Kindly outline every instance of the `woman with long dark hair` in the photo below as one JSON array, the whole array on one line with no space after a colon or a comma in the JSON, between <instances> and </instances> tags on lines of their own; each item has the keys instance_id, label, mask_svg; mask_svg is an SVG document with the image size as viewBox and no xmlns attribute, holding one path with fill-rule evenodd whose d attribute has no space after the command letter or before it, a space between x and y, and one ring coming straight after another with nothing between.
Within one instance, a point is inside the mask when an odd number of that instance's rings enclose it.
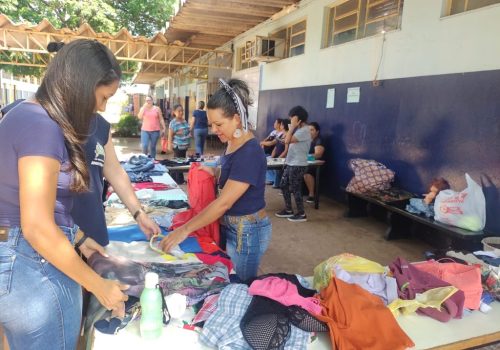
<instances>
[{"instance_id":1,"label":"woman with long dark hair","mask_svg":"<svg viewBox=\"0 0 500 350\"><path fill-rule=\"evenodd\" d=\"M213 131L223 143L228 143L224 154L221 158L221 168L202 167L203 169L219 177L219 185L221 189L219 197L188 222L165 237L161 243L163 250L167 252L173 247L183 241L191 233L221 218L221 232L222 240L227 239L227 252L233 262L235 270L241 280L246 280L257 275L259 265L262 257L267 248L270 241L272 228L270 220L265 211L265 174L267 165L265 154L249 128L248 115L248 105L252 104L249 94L249 90L245 82L235 79L225 82L221 79L221 86L209 100L207 104L207 115Z\"/></svg>"},{"instance_id":2,"label":"woman with long dark hair","mask_svg":"<svg viewBox=\"0 0 500 350\"><path fill-rule=\"evenodd\" d=\"M4 328L11 349L72 349L76 347L81 321L82 294L80 285L94 294L107 309L118 309L127 296L121 291L127 288L114 281L103 279L87 266L74 249L76 247L87 257L96 252L104 254L103 248L80 231L70 215L73 194L87 191L89 186L89 173L84 156L83 145L88 134L90 121L96 111L105 109L106 102L117 90L122 72L113 54L102 44L93 40L76 40L64 46L53 59L34 98L23 102L11 110L0 123L0 152L2 156L0 176L0 323Z\"/></svg>"}]
</instances>

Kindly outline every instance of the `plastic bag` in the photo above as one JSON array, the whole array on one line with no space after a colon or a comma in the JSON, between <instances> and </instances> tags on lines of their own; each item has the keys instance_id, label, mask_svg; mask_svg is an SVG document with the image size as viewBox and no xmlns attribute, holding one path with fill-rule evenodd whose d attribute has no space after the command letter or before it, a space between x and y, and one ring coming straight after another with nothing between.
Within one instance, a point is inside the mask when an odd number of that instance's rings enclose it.
<instances>
[{"instance_id":1,"label":"plastic bag","mask_svg":"<svg viewBox=\"0 0 500 350\"><path fill-rule=\"evenodd\" d=\"M434 207L435 213L435 220L447 224L473 231L479 231L484 228L486 221L486 209L485 198L481 187L467 174L465 174L467 186L462 192L456 192L452 190L444 190L439 193L436 198Z\"/></svg>"},{"instance_id":2,"label":"plastic bag","mask_svg":"<svg viewBox=\"0 0 500 350\"><path fill-rule=\"evenodd\" d=\"M373 191L388 190L391 186L391 184L394 180L395 173L384 165L374 160L369 160L357 158L349 160L349 168L354 172L354 176L347 185L346 190L348 192L361 194Z\"/></svg>"}]
</instances>

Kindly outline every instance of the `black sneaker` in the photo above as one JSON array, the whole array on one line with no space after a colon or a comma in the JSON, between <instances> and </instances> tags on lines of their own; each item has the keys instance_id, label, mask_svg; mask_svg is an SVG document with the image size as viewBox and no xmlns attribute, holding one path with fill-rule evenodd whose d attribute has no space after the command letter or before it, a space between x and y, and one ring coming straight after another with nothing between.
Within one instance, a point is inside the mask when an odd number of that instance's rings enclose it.
<instances>
[{"instance_id":1,"label":"black sneaker","mask_svg":"<svg viewBox=\"0 0 500 350\"><path fill-rule=\"evenodd\" d=\"M313 196L308 196L306 200L306 203L314 203L314 201L315 201Z\"/></svg>"},{"instance_id":2,"label":"black sneaker","mask_svg":"<svg viewBox=\"0 0 500 350\"><path fill-rule=\"evenodd\" d=\"M293 212L285 209L284 209L280 211L276 213L275 212L275 216L282 218L289 218L294 216Z\"/></svg>"},{"instance_id":3,"label":"black sneaker","mask_svg":"<svg viewBox=\"0 0 500 350\"><path fill-rule=\"evenodd\" d=\"M303 222L307 221L307 218L305 214L296 214L287 218L289 219L287 220L294 222Z\"/></svg>"}]
</instances>

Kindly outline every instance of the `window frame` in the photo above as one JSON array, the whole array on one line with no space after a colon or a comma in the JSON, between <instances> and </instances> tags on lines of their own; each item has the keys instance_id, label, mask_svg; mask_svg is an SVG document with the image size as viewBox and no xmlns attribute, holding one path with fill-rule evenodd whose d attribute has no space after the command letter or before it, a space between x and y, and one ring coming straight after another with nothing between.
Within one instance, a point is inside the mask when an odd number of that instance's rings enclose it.
<instances>
[{"instance_id":1,"label":"window frame","mask_svg":"<svg viewBox=\"0 0 500 350\"><path fill-rule=\"evenodd\" d=\"M283 59L299 56L305 53L305 49L307 37L307 18L302 18L297 20L286 25L286 26L274 31L269 34L269 37L274 37L283 39L285 44L284 53L285 53ZM297 32L292 33L293 27L301 23L304 22L304 29ZM292 45L292 39L299 36L303 34L304 36L303 41L297 44ZM292 55L292 50L303 45L304 48L302 53ZM277 34L283 31L285 31L285 38L281 38Z\"/></svg>"},{"instance_id":2,"label":"window frame","mask_svg":"<svg viewBox=\"0 0 500 350\"><path fill-rule=\"evenodd\" d=\"M347 0L340 3L336 3L325 8L325 14L323 44L323 48L328 48L376 35L377 33L367 34L370 25L380 23L382 23L383 27L382 32L397 30L401 29L402 16L403 14L404 0ZM390 3L395 2L396 7L390 10L390 12L381 16L370 17L370 11L385 3L392 4ZM335 29L339 24L335 22L343 20L355 15L355 24ZM336 39L336 36L343 33L347 33L354 30L354 38L349 40L342 40ZM351 2L354 4L353 9L337 16L337 10ZM391 26L386 30L386 20L395 17L398 19L395 27Z\"/></svg>"}]
</instances>

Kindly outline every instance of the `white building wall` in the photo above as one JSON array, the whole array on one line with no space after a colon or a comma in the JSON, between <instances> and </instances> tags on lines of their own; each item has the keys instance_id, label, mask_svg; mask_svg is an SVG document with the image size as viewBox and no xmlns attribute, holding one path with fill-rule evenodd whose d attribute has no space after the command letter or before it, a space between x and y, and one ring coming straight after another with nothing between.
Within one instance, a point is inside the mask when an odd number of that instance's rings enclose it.
<instances>
[{"instance_id":1,"label":"white building wall","mask_svg":"<svg viewBox=\"0 0 500 350\"><path fill-rule=\"evenodd\" d=\"M315 86L373 80L380 62L378 80L397 78L421 76L500 69L500 4L490 6L452 16L442 17L446 0L405 0L404 5L401 30L385 33L385 42L382 34L327 48L321 48L325 21L326 8L344 1L320 0L304 0L299 5L299 9L275 21L269 20L239 36L234 41L235 51L257 35L267 35L302 19L307 19L305 54L265 64L263 68L260 84L262 90L280 89L307 86ZM383 54L381 59L382 45Z\"/></svg>"}]
</instances>

